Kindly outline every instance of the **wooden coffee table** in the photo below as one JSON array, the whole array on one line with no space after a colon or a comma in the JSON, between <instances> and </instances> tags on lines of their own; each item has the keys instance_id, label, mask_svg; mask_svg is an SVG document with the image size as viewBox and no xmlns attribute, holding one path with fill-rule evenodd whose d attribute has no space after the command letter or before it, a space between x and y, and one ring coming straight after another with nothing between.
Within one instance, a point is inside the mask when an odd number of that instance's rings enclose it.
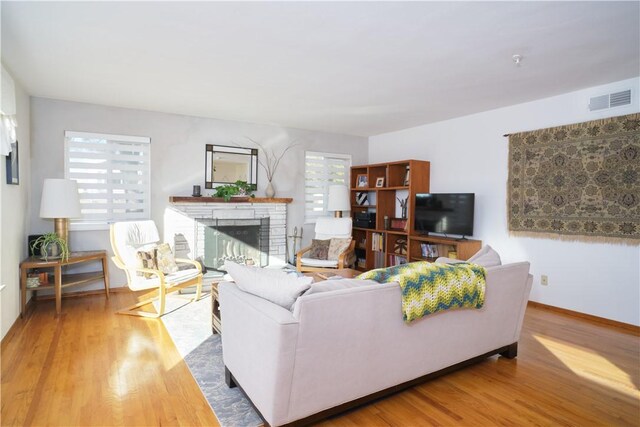
<instances>
[{"instance_id":1,"label":"wooden coffee table","mask_svg":"<svg viewBox=\"0 0 640 427\"><path fill-rule=\"evenodd\" d=\"M344 278L353 278L362 273L363 272L353 269L347 268L345 269L334 269L321 272L313 272L303 273L307 276L311 276L314 280L314 283L320 281L327 280L323 277L319 276L319 274L326 273L330 274L332 273L343 277Z\"/></svg>"}]
</instances>

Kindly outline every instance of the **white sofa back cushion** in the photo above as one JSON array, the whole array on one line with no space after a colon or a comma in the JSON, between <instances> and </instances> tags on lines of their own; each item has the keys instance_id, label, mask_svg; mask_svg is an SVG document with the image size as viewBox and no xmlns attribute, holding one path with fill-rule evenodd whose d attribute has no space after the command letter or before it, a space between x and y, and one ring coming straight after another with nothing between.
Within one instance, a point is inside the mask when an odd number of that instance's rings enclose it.
<instances>
[{"instance_id":1,"label":"white sofa back cushion","mask_svg":"<svg viewBox=\"0 0 640 427\"><path fill-rule=\"evenodd\" d=\"M300 295L305 291L309 289L313 279L312 277L300 277L295 274L289 274L281 270L266 269L241 265L226 260L224 267L240 289L246 292L257 296L263 298L289 310Z\"/></svg>"},{"instance_id":2,"label":"white sofa back cushion","mask_svg":"<svg viewBox=\"0 0 640 427\"><path fill-rule=\"evenodd\" d=\"M311 284L310 288L300 297L303 297L319 293L348 289L356 287L372 285L378 285L377 282L370 280L340 278L338 279L330 279ZM294 317L298 318L296 311L299 304L300 298L298 298L290 310L294 313Z\"/></svg>"},{"instance_id":3,"label":"white sofa back cushion","mask_svg":"<svg viewBox=\"0 0 640 427\"><path fill-rule=\"evenodd\" d=\"M468 259L468 262L480 265L486 268L498 266L502 265L500 256L491 246L485 245L482 249Z\"/></svg>"}]
</instances>

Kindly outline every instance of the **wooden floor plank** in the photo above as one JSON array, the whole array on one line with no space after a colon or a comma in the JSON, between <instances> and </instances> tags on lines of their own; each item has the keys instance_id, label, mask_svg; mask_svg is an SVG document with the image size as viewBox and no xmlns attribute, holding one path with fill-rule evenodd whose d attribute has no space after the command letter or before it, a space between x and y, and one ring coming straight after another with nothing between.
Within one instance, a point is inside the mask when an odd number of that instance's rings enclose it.
<instances>
[{"instance_id":1,"label":"wooden floor plank","mask_svg":"<svg viewBox=\"0 0 640 427\"><path fill-rule=\"evenodd\" d=\"M99 295L64 300L62 317L55 317L54 301L38 301L26 319L20 321L1 347L0 424L4 426L20 425L89 426L218 425L215 417L160 320L113 314L117 309L135 303L136 294L119 291L109 300ZM398 426L523 425L556 426L640 426L640 339L632 333L535 307L528 307L517 358L512 360L495 356L477 364L319 423L331 427L377 426L384 427Z\"/></svg>"}]
</instances>

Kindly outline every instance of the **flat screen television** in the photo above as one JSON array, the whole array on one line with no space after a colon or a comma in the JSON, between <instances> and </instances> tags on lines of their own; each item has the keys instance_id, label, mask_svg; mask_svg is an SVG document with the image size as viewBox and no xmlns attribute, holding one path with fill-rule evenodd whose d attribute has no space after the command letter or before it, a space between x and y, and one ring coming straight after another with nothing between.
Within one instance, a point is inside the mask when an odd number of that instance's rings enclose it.
<instances>
[{"instance_id":1,"label":"flat screen television","mask_svg":"<svg viewBox=\"0 0 640 427\"><path fill-rule=\"evenodd\" d=\"M450 234L466 236L471 236L473 233L474 211L474 193L418 193L415 199L415 212L414 227L416 232L422 234L432 233Z\"/></svg>"}]
</instances>

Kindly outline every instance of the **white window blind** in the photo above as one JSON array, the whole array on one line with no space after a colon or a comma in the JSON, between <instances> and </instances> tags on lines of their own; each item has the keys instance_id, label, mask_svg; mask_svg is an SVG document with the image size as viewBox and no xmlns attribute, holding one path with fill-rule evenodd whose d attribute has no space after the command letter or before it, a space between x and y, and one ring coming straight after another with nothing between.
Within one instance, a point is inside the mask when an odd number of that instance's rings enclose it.
<instances>
[{"instance_id":1,"label":"white window blind","mask_svg":"<svg viewBox=\"0 0 640 427\"><path fill-rule=\"evenodd\" d=\"M66 131L65 136L65 177L78 182L82 219L71 219L71 229L91 230L108 228L108 224L116 221L150 219L150 138L129 136Z\"/></svg>"},{"instance_id":2,"label":"white window blind","mask_svg":"<svg viewBox=\"0 0 640 427\"><path fill-rule=\"evenodd\" d=\"M341 184L348 186L351 161L351 155L315 152L307 151L305 154L305 223L314 223L317 217L327 216L327 204L328 188L330 185Z\"/></svg>"}]
</instances>

